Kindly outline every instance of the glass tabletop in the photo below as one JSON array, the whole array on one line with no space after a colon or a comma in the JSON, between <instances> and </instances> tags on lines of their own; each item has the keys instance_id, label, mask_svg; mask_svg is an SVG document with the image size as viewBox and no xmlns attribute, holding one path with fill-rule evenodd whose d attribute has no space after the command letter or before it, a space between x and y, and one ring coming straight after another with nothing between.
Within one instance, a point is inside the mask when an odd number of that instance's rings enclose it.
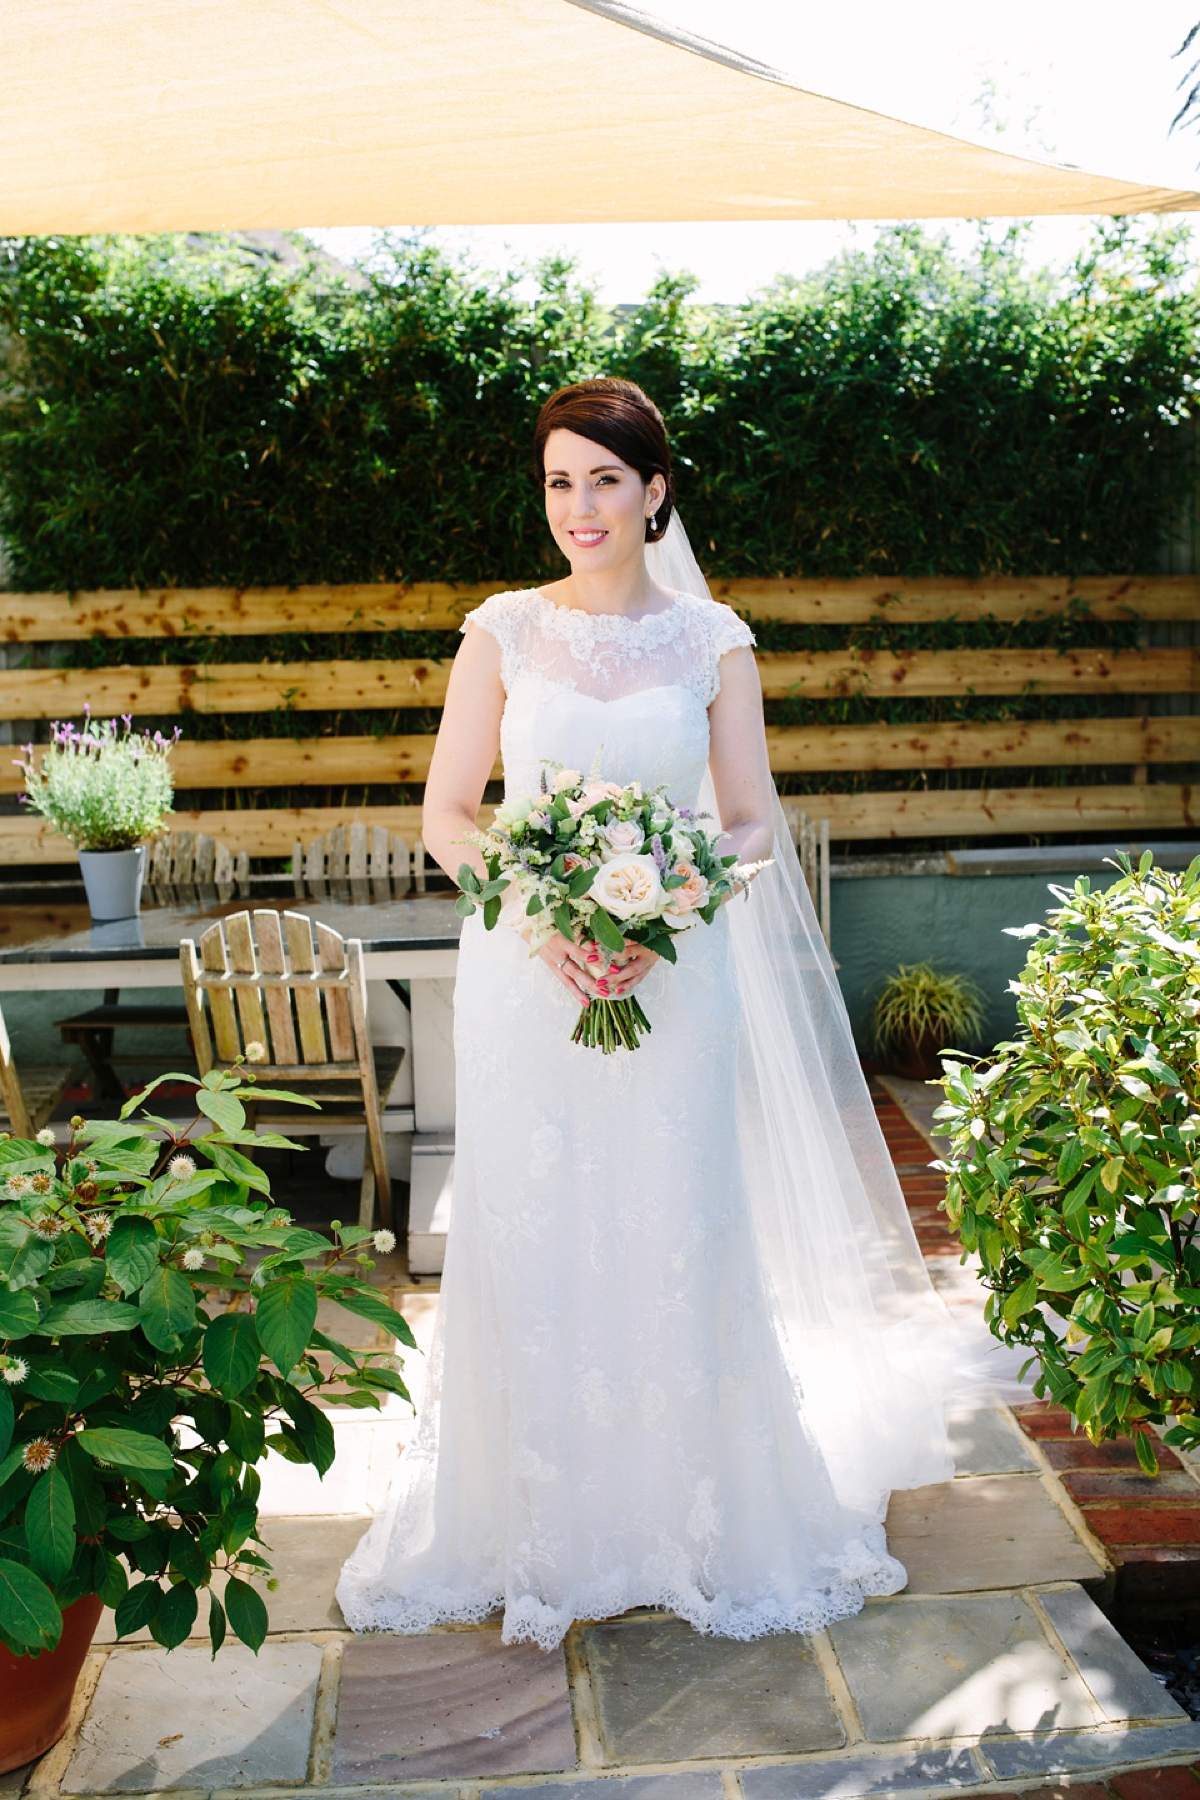
<instances>
[{"instance_id":1,"label":"glass tabletop","mask_svg":"<svg viewBox=\"0 0 1200 1800\"><path fill-rule=\"evenodd\" d=\"M455 912L453 892L395 897L387 884L364 881L330 883L328 893L294 893L289 877L288 883L254 884L250 895L210 888L160 904L148 894L136 918L36 936L0 949L0 965L102 961L118 958L149 961L177 959L183 938L198 938L209 925L236 912L263 910L298 913L326 924L345 938L360 939L366 953L452 949L458 944L463 919ZM0 906L44 907L60 884L26 882L0 886Z\"/></svg>"}]
</instances>

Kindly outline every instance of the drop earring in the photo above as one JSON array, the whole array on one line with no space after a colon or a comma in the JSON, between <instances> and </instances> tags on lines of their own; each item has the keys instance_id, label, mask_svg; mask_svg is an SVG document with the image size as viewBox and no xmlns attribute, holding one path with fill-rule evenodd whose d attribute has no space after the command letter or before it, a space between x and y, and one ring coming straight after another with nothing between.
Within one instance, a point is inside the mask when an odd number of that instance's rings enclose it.
<instances>
[{"instance_id":1,"label":"drop earring","mask_svg":"<svg viewBox=\"0 0 1200 1800\"><path fill-rule=\"evenodd\" d=\"M649 517L649 526L652 533L657 531L656 513L652 513Z\"/></svg>"}]
</instances>

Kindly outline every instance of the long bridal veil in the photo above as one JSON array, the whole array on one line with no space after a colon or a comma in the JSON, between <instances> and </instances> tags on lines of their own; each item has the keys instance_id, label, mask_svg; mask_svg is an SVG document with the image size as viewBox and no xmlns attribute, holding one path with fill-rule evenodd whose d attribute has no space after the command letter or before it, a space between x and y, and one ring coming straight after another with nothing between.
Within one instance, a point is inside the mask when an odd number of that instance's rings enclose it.
<instances>
[{"instance_id":1,"label":"long bridal veil","mask_svg":"<svg viewBox=\"0 0 1200 1800\"><path fill-rule=\"evenodd\" d=\"M740 997L739 1125L761 1265L774 1298L785 1357L842 1503L880 1515L890 1490L940 1481L952 1474L946 1439L946 1405L964 1373L963 1349L927 1273L861 1069L833 965L819 928L781 807L776 796L774 865L757 876L749 893L729 903L730 927ZM647 546L647 568L661 586L690 594L709 592L676 512L661 544ZM718 813L710 776L702 789L701 809Z\"/></svg>"}]
</instances>

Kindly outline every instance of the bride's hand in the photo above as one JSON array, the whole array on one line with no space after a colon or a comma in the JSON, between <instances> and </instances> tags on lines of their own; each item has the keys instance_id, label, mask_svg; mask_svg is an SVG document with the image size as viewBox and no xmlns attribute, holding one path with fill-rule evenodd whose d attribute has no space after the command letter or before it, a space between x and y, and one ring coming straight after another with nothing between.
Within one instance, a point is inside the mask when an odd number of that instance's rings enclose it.
<instances>
[{"instance_id":1,"label":"bride's hand","mask_svg":"<svg viewBox=\"0 0 1200 1800\"><path fill-rule=\"evenodd\" d=\"M603 956L594 943L575 944L557 934L539 949L538 955L581 1007L594 999L614 999L624 997L636 987L658 959L655 953L636 943L626 942L624 950L613 956L606 970Z\"/></svg>"}]
</instances>

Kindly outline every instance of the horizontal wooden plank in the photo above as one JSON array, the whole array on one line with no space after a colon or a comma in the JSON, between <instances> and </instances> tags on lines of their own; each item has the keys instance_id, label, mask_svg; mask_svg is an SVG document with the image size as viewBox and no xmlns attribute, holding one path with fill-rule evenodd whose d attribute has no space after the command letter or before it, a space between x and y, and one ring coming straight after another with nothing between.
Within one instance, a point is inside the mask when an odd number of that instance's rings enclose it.
<instances>
[{"instance_id":1,"label":"horizontal wooden plank","mask_svg":"<svg viewBox=\"0 0 1200 1800\"><path fill-rule=\"evenodd\" d=\"M0 671L0 719L47 719L81 717L86 703L94 714L175 715L262 711L359 710L442 705L452 661L428 659L116 667L98 670L58 668ZM980 694L1138 692L1191 692L1200 687L1200 654L1188 647L1114 653L1104 650L964 650L893 652L849 651L759 655L758 660L766 697L950 696L972 691Z\"/></svg>"},{"instance_id":2,"label":"horizontal wooden plank","mask_svg":"<svg viewBox=\"0 0 1200 1800\"><path fill-rule=\"evenodd\" d=\"M1052 787L841 794L789 797L784 804L794 820L801 808L817 819L829 817L833 838L855 840L1087 831L1120 835L1200 827L1200 789L1174 784L1141 785ZM254 809L177 813L173 828L205 831L237 850L265 857L289 857L296 838L305 843L336 825L358 818L385 825L413 842L420 834L420 808L412 807L365 809ZM71 845L38 819L0 817L0 865L72 863L77 855Z\"/></svg>"},{"instance_id":3,"label":"horizontal wooden plank","mask_svg":"<svg viewBox=\"0 0 1200 1800\"><path fill-rule=\"evenodd\" d=\"M0 718L45 719L81 717L86 703L95 715L183 716L190 712L212 713L370 709L442 705L452 662L427 660L391 661L351 661L115 667L101 670L33 669L0 672Z\"/></svg>"},{"instance_id":4,"label":"horizontal wooden plank","mask_svg":"<svg viewBox=\"0 0 1200 1800\"><path fill-rule=\"evenodd\" d=\"M1026 788L817 795L788 799L783 803L794 819L802 809L816 819L829 818L832 838L853 840L1075 832L1113 833L1113 837L1164 830L1195 829L1200 825L1200 788L1163 784Z\"/></svg>"},{"instance_id":5,"label":"horizontal wooden plank","mask_svg":"<svg viewBox=\"0 0 1200 1800\"><path fill-rule=\"evenodd\" d=\"M255 635L274 633L452 629L489 594L520 584L496 579L470 586L439 583L302 585L294 588L105 590L80 592L0 593L0 641L25 642L75 639ZM954 578L863 577L837 581L814 579L713 579L713 596L754 617L796 623L852 624L883 618L914 624L946 618L1014 620L1040 614L1055 615L1081 603L1097 617L1181 620L1200 618L1200 576L1102 577L997 577L976 581Z\"/></svg>"},{"instance_id":6,"label":"horizontal wooden plank","mask_svg":"<svg viewBox=\"0 0 1200 1800\"><path fill-rule=\"evenodd\" d=\"M410 734L379 738L362 736L201 741L180 740L172 752L171 765L177 790L301 786L345 786L352 789L367 784L425 783L435 740L433 735ZM0 761L0 794L23 791L23 779L18 769L6 759ZM502 771L498 762L493 773L498 779Z\"/></svg>"},{"instance_id":7,"label":"horizontal wooden plank","mask_svg":"<svg viewBox=\"0 0 1200 1800\"><path fill-rule=\"evenodd\" d=\"M793 727L770 727L767 731L771 768L777 774L811 771L862 771L915 768L1048 767L1200 761L1200 716L988 723ZM411 734L377 738L361 736L179 742L171 756L177 789L204 789L383 785L425 782L435 741L433 734ZM0 793L19 793L24 781L14 763L0 760ZM497 760L492 779L502 778L502 764Z\"/></svg>"},{"instance_id":8,"label":"horizontal wooden plank","mask_svg":"<svg viewBox=\"0 0 1200 1800\"><path fill-rule=\"evenodd\" d=\"M1051 767L1200 761L1200 717L1174 717L984 723L943 723L790 728L770 727L767 732L771 768L776 774L810 771L861 771L926 768Z\"/></svg>"},{"instance_id":9,"label":"horizontal wooden plank","mask_svg":"<svg viewBox=\"0 0 1200 1800\"><path fill-rule=\"evenodd\" d=\"M169 830L204 832L226 844L235 853L243 849L257 857L290 857L295 840L305 845L337 826L361 820L384 826L404 837L411 846L421 835L421 809L418 805L368 808L285 808L178 811L169 822ZM57 864L75 862L78 852L39 816L0 817L0 865L19 863Z\"/></svg>"}]
</instances>

